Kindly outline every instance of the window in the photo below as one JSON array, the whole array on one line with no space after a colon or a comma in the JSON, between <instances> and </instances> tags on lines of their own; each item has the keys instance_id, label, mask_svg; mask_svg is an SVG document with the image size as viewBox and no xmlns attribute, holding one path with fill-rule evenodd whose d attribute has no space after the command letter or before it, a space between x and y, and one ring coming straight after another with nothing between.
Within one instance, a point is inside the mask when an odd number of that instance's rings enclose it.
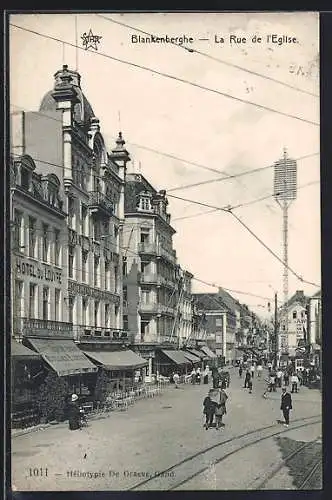
<instances>
[{"instance_id":1,"label":"window","mask_svg":"<svg viewBox=\"0 0 332 500\"><path fill-rule=\"evenodd\" d=\"M140 237L141 244L142 243L148 243L149 241L149 237L150 235L149 230L145 229L143 230L141 230Z\"/></svg>"},{"instance_id":2,"label":"window","mask_svg":"<svg viewBox=\"0 0 332 500\"><path fill-rule=\"evenodd\" d=\"M44 287L43 290L43 294L42 317L43 320L48 320L48 316L49 300L49 289L48 287Z\"/></svg>"},{"instance_id":3,"label":"window","mask_svg":"<svg viewBox=\"0 0 332 500\"><path fill-rule=\"evenodd\" d=\"M128 300L128 290L127 286L124 286L123 289L123 302L124 306L127 306Z\"/></svg>"},{"instance_id":4,"label":"window","mask_svg":"<svg viewBox=\"0 0 332 500\"><path fill-rule=\"evenodd\" d=\"M150 300L150 295L149 291L142 290L141 293L141 298L142 304L149 304Z\"/></svg>"},{"instance_id":5,"label":"window","mask_svg":"<svg viewBox=\"0 0 332 500\"><path fill-rule=\"evenodd\" d=\"M99 310L99 301L96 301L94 305L94 326L96 327L98 326Z\"/></svg>"},{"instance_id":6,"label":"window","mask_svg":"<svg viewBox=\"0 0 332 500\"><path fill-rule=\"evenodd\" d=\"M114 274L115 286L114 290L116 294L118 291L118 266L114 266Z\"/></svg>"},{"instance_id":7,"label":"window","mask_svg":"<svg viewBox=\"0 0 332 500\"><path fill-rule=\"evenodd\" d=\"M68 226L73 229L74 219L74 199L70 197L68 199Z\"/></svg>"},{"instance_id":8,"label":"window","mask_svg":"<svg viewBox=\"0 0 332 500\"><path fill-rule=\"evenodd\" d=\"M42 260L45 262L47 262L48 258L48 254L49 240L48 235L49 227L47 224L43 224L42 227Z\"/></svg>"},{"instance_id":9,"label":"window","mask_svg":"<svg viewBox=\"0 0 332 500\"><path fill-rule=\"evenodd\" d=\"M110 288L110 262L111 261L105 260L105 271L104 275L105 281L105 290L109 290Z\"/></svg>"},{"instance_id":10,"label":"window","mask_svg":"<svg viewBox=\"0 0 332 500\"><path fill-rule=\"evenodd\" d=\"M69 314L68 315L68 319L69 323L73 323L74 304L74 297L69 297L68 302L68 310Z\"/></svg>"},{"instance_id":11,"label":"window","mask_svg":"<svg viewBox=\"0 0 332 500\"><path fill-rule=\"evenodd\" d=\"M148 262L141 261L141 273L144 274L147 267L148 266Z\"/></svg>"},{"instance_id":12,"label":"window","mask_svg":"<svg viewBox=\"0 0 332 500\"><path fill-rule=\"evenodd\" d=\"M87 325L88 323L87 313L88 307L88 300L87 298L83 298L82 301L82 320L84 325Z\"/></svg>"},{"instance_id":13,"label":"window","mask_svg":"<svg viewBox=\"0 0 332 500\"><path fill-rule=\"evenodd\" d=\"M60 313L60 296L61 290L59 289L55 289L55 293L54 312L54 319L55 321L59 321Z\"/></svg>"},{"instance_id":14,"label":"window","mask_svg":"<svg viewBox=\"0 0 332 500\"><path fill-rule=\"evenodd\" d=\"M105 326L107 329L110 325L110 304L106 303L108 304L105 304Z\"/></svg>"},{"instance_id":15,"label":"window","mask_svg":"<svg viewBox=\"0 0 332 500\"><path fill-rule=\"evenodd\" d=\"M123 257L123 264L122 268L123 276L127 276L127 258L125 257Z\"/></svg>"},{"instance_id":16,"label":"window","mask_svg":"<svg viewBox=\"0 0 332 500\"><path fill-rule=\"evenodd\" d=\"M29 288L29 302L28 317L31 318L35 318L36 298L36 291L37 287L36 284L30 283Z\"/></svg>"},{"instance_id":17,"label":"window","mask_svg":"<svg viewBox=\"0 0 332 500\"><path fill-rule=\"evenodd\" d=\"M93 236L95 240L99 240L100 238L100 221L98 220L94 220L93 223Z\"/></svg>"},{"instance_id":18,"label":"window","mask_svg":"<svg viewBox=\"0 0 332 500\"><path fill-rule=\"evenodd\" d=\"M94 286L99 286L99 281L100 283L99 276L99 268L100 258L97 256L95 256L94 259Z\"/></svg>"},{"instance_id":19,"label":"window","mask_svg":"<svg viewBox=\"0 0 332 500\"><path fill-rule=\"evenodd\" d=\"M293 319L296 319L297 317L297 311L293 311Z\"/></svg>"},{"instance_id":20,"label":"window","mask_svg":"<svg viewBox=\"0 0 332 500\"><path fill-rule=\"evenodd\" d=\"M82 250L82 281L88 281L88 269L87 271L88 263L88 251L84 250Z\"/></svg>"},{"instance_id":21,"label":"window","mask_svg":"<svg viewBox=\"0 0 332 500\"><path fill-rule=\"evenodd\" d=\"M23 221L24 221L22 212L15 209L14 222L14 251L22 251L24 244L24 232Z\"/></svg>"},{"instance_id":22,"label":"window","mask_svg":"<svg viewBox=\"0 0 332 500\"><path fill-rule=\"evenodd\" d=\"M54 264L58 266L60 263L60 231L57 229L55 229L54 234Z\"/></svg>"},{"instance_id":23,"label":"window","mask_svg":"<svg viewBox=\"0 0 332 500\"><path fill-rule=\"evenodd\" d=\"M29 190L30 186L30 173L26 168L22 167L21 168L21 187L24 189Z\"/></svg>"},{"instance_id":24,"label":"window","mask_svg":"<svg viewBox=\"0 0 332 500\"><path fill-rule=\"evenodd\" d=\"M35 257L36 241L36 219L32 217L29 217L29 257Z\"/></svg>"},{"instance_id":25,"label":"window","mask_svg":"<svg viewBox=\"0 0 332 500\"><path fill-rule=\"evenodd\" d=\"M139 207L141 210L150 211L151 209L151 203L150 198L145 196L141 196L140 198L140 202Z\"/></svg>"},{"instance_id":26,"label":"window","mask_svg":"<svg viewBox=\"0 0 332 500\"><path fill-rule=\"evenodd\" d=\"M14 313L16 317L19 317L23 316L23 282L19 280L15 280L15 311Z\"/></svg>"},{"instance_id":27,"label":"window","mask_svg":"<svg viewBox=\"0 0 332 500\"><path fill-rule=\"evenodd\" d=\"M217 327L221 327L222 325L222 318L216 318L216 325Z\"/></svg>"},{"instance_id":28,"label":"window","mask_svg":"<svg viewBox=\"0 0 332 500\"><path fill-rule=\"evenodd\" d=\"M74 260L74 247L70 245L68 248L68 276L69 278L73 278Z\"/></svg>"},{"instance_id":29,"label":"window","mask_svg":"<svg viewBox=\"0 0 332 500\"><path fill-rule=\"evenodd\" d=\"M81 227L82 235L86 235L87 233L87 216L88 210L86 206L84 205L82 205L81 210Z\"/></svg>"}]
</instances>

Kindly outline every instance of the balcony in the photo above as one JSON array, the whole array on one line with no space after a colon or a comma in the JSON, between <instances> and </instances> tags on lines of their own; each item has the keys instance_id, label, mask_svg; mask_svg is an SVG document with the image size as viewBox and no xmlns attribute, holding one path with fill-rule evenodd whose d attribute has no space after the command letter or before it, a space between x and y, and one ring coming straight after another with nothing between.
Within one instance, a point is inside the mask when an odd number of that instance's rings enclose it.
<instances>
[{"instance_id":1,"label":"balcony","mask_svg":"<svg viewBox=\"0 0 332 500\"><path fill-rule=\"evenodd\" d=\"M96 327L85 325L74 325L74 339L79 342L84 343L103 343L101 344L110 343L116 343L120 344L125 343L133 343L134 339L134 336L126 330L103 327Z\"/></svg>"},{"instance_id":2,"label":"balcony","mask_svg":"<svg viewBox=\"0 0 332 500\"><path fill-rule=\"evenodd\" d=\"M140 243L138 247L138 253L141 254L152 255L156 255L157 253L157 245L154 243Z\"/></svg>"},{"instance_id":3,"label":"balcony","mask_svg":"<svg viewBox=\"0 0 332 500\"><path fill-rule=\"evenodd\" d=\"M33 318L20 317L14 318L13 325L13 334L17 335L41 337L60 337L73 338L73 324L71 323L56 321L37 319Z\"/></svg>"},{"instance_id":4,"label":"balcony","mask_svg":"<svg viewBox=\"0 0 332 500\"><path fill-rule=\"evenodd\" d=\"M157 314L158 310L158 304L155 302L151 303L140 303L139 306L139 312L147 314Z\"/></svg>"},{"instance_id":5,"label":"balcony","mask_svg":"<svg viewBox=\"0 0 332 500\"><path fill-rule=\"evenodd\" d=\"M168 250L159 245L157 249L157 256L162 258L173 264L176 264L177 260L176 251L172 249L170 250Z\"/></svg>"},{"instance_id":6,"label":"balcony","mask_svg":"<svg viewBox=\"0 0 332 500\"><path fill-rule=\"evenodd\" d=\"M92 213L104 215L109 216L114 215L114 207L113 203L109 200L107 198L103 193L97 191L93 191L89 193L89 200L88 204L89 208Z\"/></svg>"},{"instance_id":7,"label":"balcony","mask_svg":"<svg viewBox=\"0 0 332 500\"><path fill-rule=\"evenodd\" d=\"M159 284L160 280L160 278L156 275L158 274L141 274L140 279L140 283L147 284Z\"/></svg>"}]
</instances>

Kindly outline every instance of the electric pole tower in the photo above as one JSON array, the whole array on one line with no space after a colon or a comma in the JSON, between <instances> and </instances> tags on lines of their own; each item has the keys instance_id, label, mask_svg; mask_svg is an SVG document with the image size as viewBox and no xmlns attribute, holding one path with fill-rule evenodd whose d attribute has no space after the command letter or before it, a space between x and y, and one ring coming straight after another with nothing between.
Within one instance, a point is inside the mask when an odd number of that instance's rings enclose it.
<instances>
[{"instance_id":1,"label":"electric pole tower","mask_svg":"<svg viewBox=\"0 0 332 500\"><path fill-rule=\"evenodd\" d=\"M286 149L284 149L283 158L275 163L274 168L274 198L282 210L283 220L282 229L283 251L283 260L284 264L283 269L283 301L282 322L278 322L283 329L282 332L279 332L280 342L278 342L279 350L281 350L288 353L288 312L287 308L288 302L288 210L292 202L296 199L297 191L297 165L296 161L288 157Z\"/></svg>"}]
</instances>

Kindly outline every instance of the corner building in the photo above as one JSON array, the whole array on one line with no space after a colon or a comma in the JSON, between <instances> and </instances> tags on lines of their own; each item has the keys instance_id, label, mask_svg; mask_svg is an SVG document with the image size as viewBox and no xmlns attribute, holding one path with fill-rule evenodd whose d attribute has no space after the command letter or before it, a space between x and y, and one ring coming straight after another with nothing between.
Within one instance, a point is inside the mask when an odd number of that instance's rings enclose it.
<instances>
[{"instance_id":1,"label":"corner building","mask_svg":"<svg viewBox=\"0 0 332 500\"><path fill-rule=\"evenodd\" d=\"M179 269L172 239L175 231L171 224L171 217L167 210L168 202L165 191L156 191L141 174L127 173L125 187L125 209L124 252L123 272L124 278L124 327L128 329L133 336L135 349L149 359L149 376L157 371L156 366L152 364L155 357L155 349L163 344L170 343L176 346L178 342L178 331L174 327L179 289Z\"/></svg>"}]
</instances>

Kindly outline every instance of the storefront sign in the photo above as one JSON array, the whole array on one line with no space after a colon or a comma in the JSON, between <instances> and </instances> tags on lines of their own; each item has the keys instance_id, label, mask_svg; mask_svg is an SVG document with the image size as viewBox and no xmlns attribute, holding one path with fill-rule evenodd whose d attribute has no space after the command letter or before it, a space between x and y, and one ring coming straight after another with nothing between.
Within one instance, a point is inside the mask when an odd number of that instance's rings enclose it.
<instances>
[{"instance_id":1,"label":"storefront sign","mask_svg":"<svg viewBox=\"0 0 332 500\"><path fill-rule=\"evenodd\" d=\"M119 296L116 295L110 292L93 288L87 285L81 284L76 282L68 281L68 291L70 295L80 295L86 297L91 297L95 299L100 300L110 301L117 304L120 300Z\"/></svg>"},{"instance_id":2,"label":"storefront sign","mask_svg":"<svg viewBox=\"0 0 332 500\"><path fill-rule=\"evenodd\" d=\"M40 280L44 280L50 282L56 282L61 284L62 275L62 271L55 268L46 264L32 264L20 258L16 258L16 273L23 276L23 275L32 277Z\"/></svg>"}]
</instances>

